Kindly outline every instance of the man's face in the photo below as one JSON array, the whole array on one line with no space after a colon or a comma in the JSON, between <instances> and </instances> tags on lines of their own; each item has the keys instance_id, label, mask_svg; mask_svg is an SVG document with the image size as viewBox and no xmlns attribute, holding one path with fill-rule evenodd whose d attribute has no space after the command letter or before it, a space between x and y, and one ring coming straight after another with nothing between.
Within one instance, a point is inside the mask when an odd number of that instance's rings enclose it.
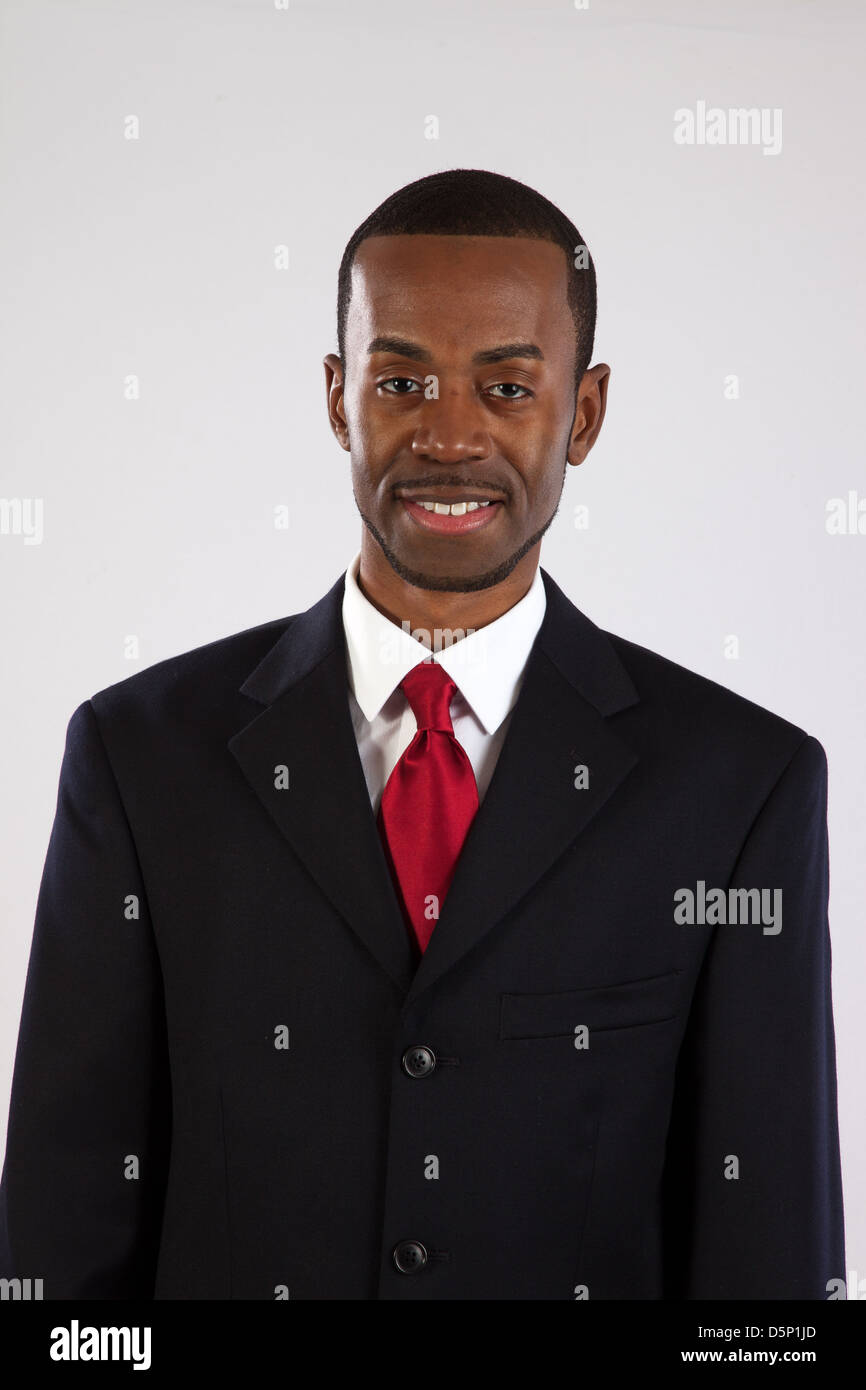
<instances>
[{"instance_id":1,"label":"man's face","mask_svg":"<svg viewBox=\"0 0 866 1390\"><path fill-rule=\"evenodd\" d=\"M338 359L329 356L329 409L337 438L350 451L354 497L366 525L399 577L423 589L460 591L478 590L501 582L540 540L558 508L567 461L580 462L593 439L571 448L576 412L574 323L566 298L568 262L560 246L532 238L408 235L369 238L362 243L355 258L345 340L346 378L343 382ZM442 515L441 508L456 502L459 514Z\"/></svg>"}]
</instances>

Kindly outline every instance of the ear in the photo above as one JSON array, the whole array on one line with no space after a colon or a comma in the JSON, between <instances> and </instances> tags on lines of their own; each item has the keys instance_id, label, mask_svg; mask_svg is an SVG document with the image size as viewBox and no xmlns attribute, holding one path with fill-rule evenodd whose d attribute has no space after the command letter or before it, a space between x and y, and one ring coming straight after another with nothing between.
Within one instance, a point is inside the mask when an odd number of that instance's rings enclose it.
<instances>
[{"instance_id":1,"label":"ear","mask_svg":"<svg viewBox=\"0 0 866 1390\"><path fill-rule=\"evenodd\" d=\"M607 364L600 363L585 372L578 389L574 421L567 451L567 462L575 466L581 464L598 437L605 416L608 384L611 370Z\"/></svg>"},{"instance_id":2,"label":"ear","mask_svg":"<svg viewBox=\"0 0 866 1390\"><path fill-rule=\"evenodd\" d=\"M343 449L349 452L349 434L344 408L344 372L342 362L336 354L328 353L324 359L327 407L330 424L334 434Z\"/></svg>"}]
</instances>

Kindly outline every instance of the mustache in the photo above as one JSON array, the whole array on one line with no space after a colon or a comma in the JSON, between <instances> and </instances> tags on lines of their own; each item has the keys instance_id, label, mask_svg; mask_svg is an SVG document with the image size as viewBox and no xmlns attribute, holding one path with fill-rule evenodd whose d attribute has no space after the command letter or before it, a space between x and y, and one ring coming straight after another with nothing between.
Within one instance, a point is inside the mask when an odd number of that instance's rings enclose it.
<instances>
[{"instance_id":1,"label":"mustache","mask_svg":"<svg viewBox=\"0 0 866 1390\"><path fill-rule=\"evenodd\" d=\"M410 478L402 478L392 484L392 489L402 489L416 491L425 489L448 488L486 492L507 500L511 500L511 489L500 480L484 477L479 474L468 476L441 471Z\"/></svg>"}]
</instances>

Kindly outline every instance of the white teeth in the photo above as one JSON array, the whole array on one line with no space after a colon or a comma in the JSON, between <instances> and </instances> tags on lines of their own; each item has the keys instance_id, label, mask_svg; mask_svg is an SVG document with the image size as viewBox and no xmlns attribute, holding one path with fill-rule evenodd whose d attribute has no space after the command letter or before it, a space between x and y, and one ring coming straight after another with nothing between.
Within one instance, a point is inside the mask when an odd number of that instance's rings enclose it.
<instances>
[{"instance_id":1,"label":"white teeth","mask_svg":"<svg viewBox=\"0 0 866 1390\"><path fill-rule=\"evenodd\" d=\"M485 507L490 505L489 501L478 502L474 501L450 504L436 503L429 501L420 501L419 504L427 510L442 515L453 515L458 516L463 515L467 512L471 512L481 507Z\"/></svg>"}]
</instances>

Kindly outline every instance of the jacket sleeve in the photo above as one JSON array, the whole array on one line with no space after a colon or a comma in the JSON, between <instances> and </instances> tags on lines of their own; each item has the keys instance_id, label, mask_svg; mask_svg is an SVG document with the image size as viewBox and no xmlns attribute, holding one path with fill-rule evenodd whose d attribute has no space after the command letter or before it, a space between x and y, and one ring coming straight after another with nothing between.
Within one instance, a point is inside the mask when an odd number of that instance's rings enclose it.
<instances>
[{"instance_id":1,"label":"jacket sleeve","mask_svg":"<svg viewBox=\"0 0 866 1390\"><path fill-rule=\"evenodd\" d=\"M781 931L751 923L715 925L703 964L680 1056L665 1175L665 1296L688 1299L828 1299L832 1282L845 1278L844 1228L838 1128L828 903L827 764L823 746L806 736L780 776L755 821L736 862L728 887L781 890Z\"/></svg>"},{"instance_id":2,"label":"jacket sleeve","mask_svg":"<svg viewBox=\"0 0 866 1390\"><path fill-rule=\"evenodd\" d=\"M76 708L68 724L56 808L38 899L16 1051L0 1197L0 1277L41 1280L45 1299L152 1299L170 1139L171 1108L162 981L135 844L90 700Z\"/></svg>"}]
</instances>

